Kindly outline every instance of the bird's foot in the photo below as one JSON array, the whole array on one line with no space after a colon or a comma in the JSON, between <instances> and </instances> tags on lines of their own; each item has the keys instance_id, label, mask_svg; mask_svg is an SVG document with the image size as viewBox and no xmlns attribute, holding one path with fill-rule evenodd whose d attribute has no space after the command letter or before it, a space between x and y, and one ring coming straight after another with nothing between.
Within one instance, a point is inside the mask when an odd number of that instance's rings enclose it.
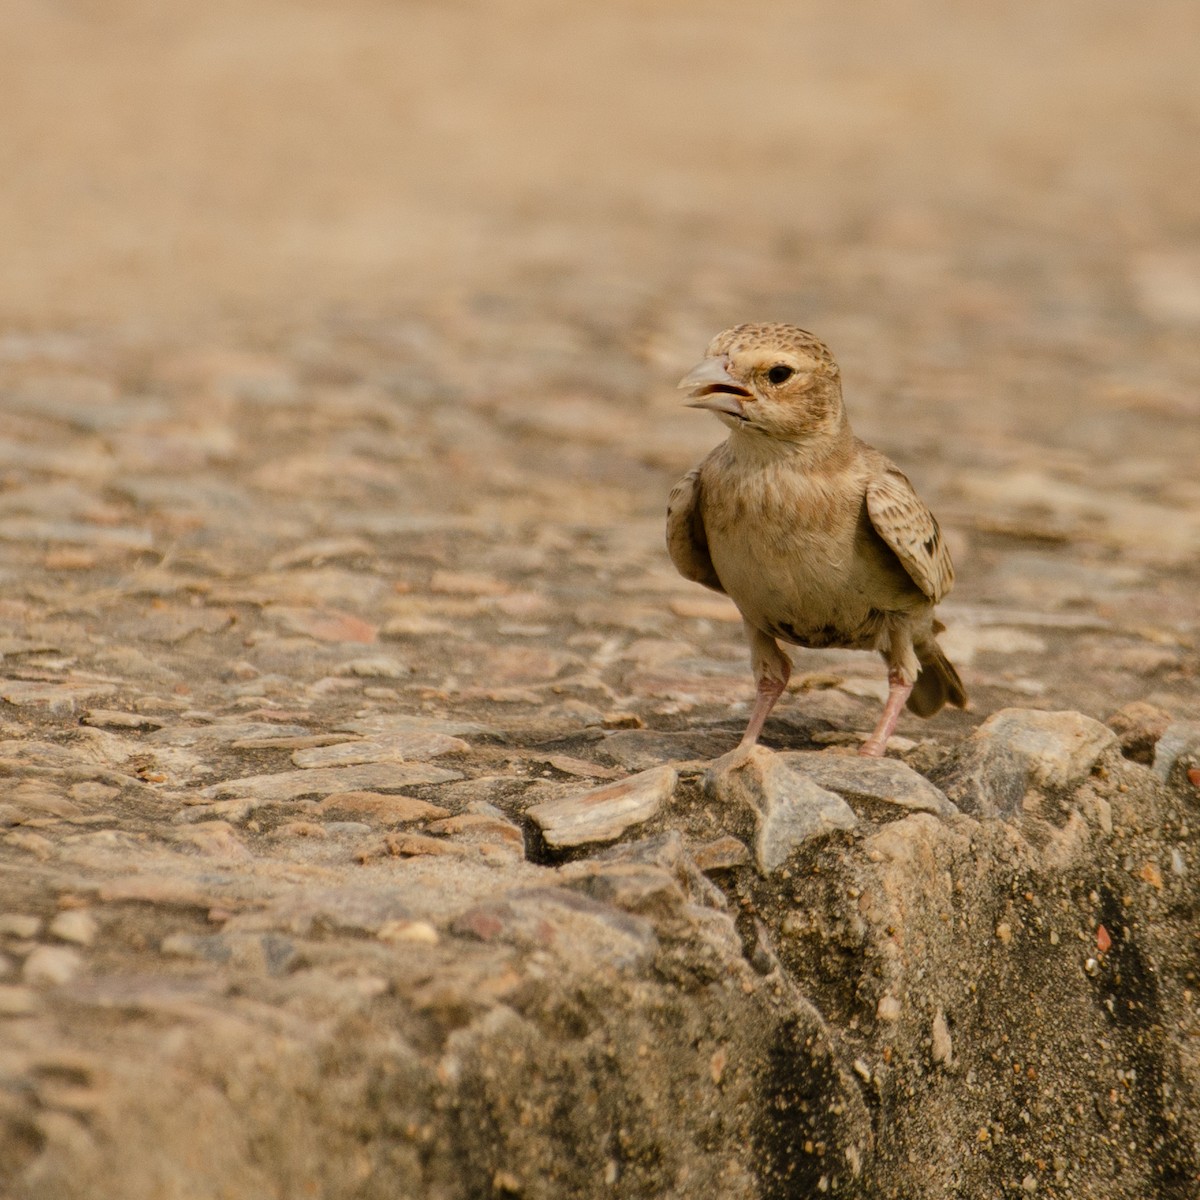
<instances>
[{"instance_id":1,"label":"bird's foot","mask_svg":"<svg viewBox=\"0 0 1200 1200\"><path fill-rule=\"evenodd\" d=\"M711 769L719 771L728 770L735 770L743 766L749 759L757 747L757 742L743 740L738 746L715 759L711 764Z\"/></svg>"}]
</instances>

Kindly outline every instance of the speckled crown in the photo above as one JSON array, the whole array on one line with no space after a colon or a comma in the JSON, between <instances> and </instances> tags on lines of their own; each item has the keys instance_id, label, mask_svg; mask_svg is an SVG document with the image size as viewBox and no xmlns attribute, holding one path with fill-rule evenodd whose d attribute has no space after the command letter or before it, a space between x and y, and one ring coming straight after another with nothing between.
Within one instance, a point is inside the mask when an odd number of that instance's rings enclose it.
<instances>
[{"instance_id":1,"label":"speckled crown","mask_svg":"<svg viewBox=\"0 0 1200 1200\"><path fill-rule=\"evenodd\" d=\"M812 358L821 372L831 377L839 376L839 367L828 347L816 336L796 326L784 323L747 323L725 330L713 339L706 352L709 357L730 354L749 349L777 349Z\"/></svg>"}]
</instances>

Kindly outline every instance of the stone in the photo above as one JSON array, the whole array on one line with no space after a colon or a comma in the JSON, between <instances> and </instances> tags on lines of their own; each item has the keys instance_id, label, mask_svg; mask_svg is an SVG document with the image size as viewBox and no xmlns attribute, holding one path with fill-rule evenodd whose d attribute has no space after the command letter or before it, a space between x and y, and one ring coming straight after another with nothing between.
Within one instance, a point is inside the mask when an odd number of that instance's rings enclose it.
<instances>
[{"instance_id":1,"label":"stone","mask_svg":"<svg viewBox=\"0 0 1200 1200\"><path fill-rule=\"evenodd\" d=\"M396 658L384 655L377 655L366 657L359 657L339 665L335 674L367 679L402 679L413 673L411 668Z\"/></svg>"},{"instance_id":2,"label":"stone","mask_svg":"<svg viewBox=\"0 0 1200 1200\"><path fill-rule=\"evenodd\" d=\"M437 945L440 939L436 928L427 921L419 920L393 919L385 922L375 934L381 941L395 943L414 943L432 946Z\"/></svg>"},{"instance_id":3,"label":"stone","mask_svg":"<svg viewBox=\"0 0 1200 1200\"><path fill-rule=\"evenodd\" d=\"M891 1023L899 1022L903 1010L900 1000L889 993L884 993L877 1002L876 1013L879 1020Z\"/></svg>"},{"instance_id":4,"label":"stone","mask_svg":"<svg viewBox=\"0 0 1200 1200\"><path fill-rule=\"evenodd\" d=\"M40 918L31 914L11 912L0 913L0 936L6 936L27 940L36 937L41 930L42 922Z\"/></svg>"},{"instance_id":5,"label":"stone","mask_svg":"<svg viewBox=\"0 0 1200 1200\"><path fill-rule=\"evenodd\" d=\"M625 774L621 769L605 766L564 754L553 754L543 755L534 753L528 758L531 763L548 766L561 773L581 778L610 779L620 778Z\"/></svg>"},{"instance_id":6,"label":"stone","mask_svg":"<svg viewBox=\"0 0 1200 1200\"><path fill-rule=\"evenodd\" d=\"M653 865L634 863L615 863L591 871L571 881L570 885L597 900L627 912L643 914L658 920L677 919L682 916L686 900L685 893L671 871Z\"/></svg>"},{"instance_id":7,"label":"stone","mask_svg":"<svg viewBox=\"0 0 1200 1200\"><path fill-rule=\"evenodd\" d=\"M52 713L73 711L79 704L94 697L109 695L116 691L115 685L106 682L73 680L61 682L7 680L0 683L0 698L10 704L21 707L45 707Z\"/></svg>"},{"instance_id":8,"label":"stone","mask_svg":"<svg viewBox=\"0 0 1200 1200\"><path fill-rule=\"evenodd\" d=\"M94 943L99 929L98 921L89 911L81 909L70 909L62 911L50 922L47 932L51 936L60 940L83 946L89 946Z\"/></svg>"},{"instance_id":9,"label":"stone","mask_svg":"<svg viewBox=\"0 0 1200 1200\"><path fill-rule=\"evenodd\" d=\"M501 843L523 848L524 836L520 828L498 814L482 812L470 812L430 822L425 828L428 833L437 836L453 836L467 842Z\"/></svg>"},{"instance_id":10,"label":"stone","mask_svg":"<svg viewBox=\"0 0 1200 1200\"><path fill-rule=\"evenodd\" d=\"M723 910L729 906L725 894L708 879L685 847L683 837L674 829L633 842L621 843L577 864L581 876L618 866L651 866L668 872L683 890L688 900ZM742 845L743 861L747 855Z\"/></svg>"},{"instance_id":11,"label":"stone","mask_svg":"<svg viewBox=\"0 0 1200 1200\"><path fill-rule=\"evenodd\" d=\"M934 1014L931 1030L931 1049L933 1061L941 1066L948 1067L952 1064L952 1041L949 1027L943 1010L939 1007Z\"/></svg>"},{"instance_id":12,"label":"stone","mask_svg":"<svg viewBox=\"0 0 1200 1200\"><path fill-rule=\"evenodd\" d=\"M422 761L445 754L467 752L470 746L460 739L442 733L413 731L389 737L365 738L354 741L346 741L333 745L300 749L292 754L292 762L298 767L305 769L354 765L381 762Z\"/></svg>"},{"instance_id":13,"label":"stone","mask_svg":"<svg viewBox=\"0 0 1200 1200\"><path fill-rule=\"evenodd\" d=\"M932 779L962 811L977 817L1012 817L1018 813L1027 795L1034 791L1044 795L1064 794L1087 778L1103 753L1119 746L1116 733L1101 723L1076 712L1045 712L1023 709L1004 709L990 716L932 772Z\"/></svg>"},{"instance_id":14,"label":"stone","mask_svg":"<svg viewBox=\"0 0 1200 1200\"><path fill-rule=\"evenodd\" d=\"M744 842L730 835L726 835L696 847L692 851L692 856L698 868L704 872L732 869L745 865L750 861L750 853Z\"/></svg>"},{"instance_id":15,"label":"stone","mask_svg":"<svg viewBox=\"0 0 1200 1200\"><path fill-rule=\"evenodd\" d=\"M1165 782L1181 785L1185 779L1191 779L1189 772L1200 766L1200 722L1177 722L1169 725L1155 745L1152 768L1155 774Z\"/></svg>"},{"instance_id":16,"label":"stone","mask_svg":"<svg viewBox=\"0 0 1200 1200\"><path fill-rule=\"evenodd\" d=\"M1148 765L1154 761L1155 747L1172 723L1172 716L1163 709L1143 701L1133 701L1114 712L1105 723L1118 735L1122 753L1127 759Z\"/></svg>"},{"instance_id":17,"label":"stone","mask_svg":"<svg viewBox=\"0 0 1200 1200\"><path fill-rule=\"evenodd\" d=\"M345 735L333 734L307 734L296 736L266 736L238 739L228 743L231 750L254 751L278 749L289 750L300 750L346 743Z\"/></svg>"},{"instance_id":18,"label":"stone","mask_svg":"<svg viewBox=\"0 0 1200 1200\"><path fill-rule=\"evenodd\" d=\"M39 817L57 817L62 821L73 821L84 815L82 808L57 788L40 780L30 779L19 784L7 793L13 804L22 814L24 821L35 820Z\"/></svg>"},{"instance_id":19,"label":"stone","mask_svg":"<svg viewBox=\"0 0 1200 1200\"><path fill-rule=\"evenodd\" d=\"M472 596L499 596L510 590L509 585L498 577L480 572L453 571L442 569L438 569L433 572L430 582L430 590L435 593Z\"/></svg>"},{"instance_id":20,"label":"stone","mask_svg":"<svg viewBox=\"0 0 1200 1200\"><path fill-rule=\"evenodd\" d=\"M69 794L72 800L83 805L101 805L109 803L117 798L121 794L119 787L93 780L86 780L73 784L69 789Z\"/></svg>"},{"instance_id":21,"label":"stone","mask_svg":"<svg viewBox=\"0 0 1200 1200\"><path fill-rule=\"evenodd\" d=\"M200 794L206 798L217 799L247 797L262 800L291 800L306 796L326 796L333 793L380 790L446 782L463 778L460 772L418 764L398 763L369 763L355 766L306 769L228 780L203 789Z\"/></svg>"},{"instance_id":22,"label":"stone","mask_svg":"<svg viewBox=\"0 0 1200 1200\"><path fill-rule=\"evenodd\" d=\"M377 852L396 857L461 857L469 853L468 847L444 838L417 833L404 832L387 834Z\"/></svg>"},{"instance_id":23,"label":"stone","mask_svg":"<svg viewBox=\"0 0 1200 1200\"><path fill-rule=\"evenodd\" d=\"M806 844L855 827L859 819L843 798L821 787L810 778L790 769L782 757L762 746L755 746L748 752L739 750L714 764L704 779L704 790L716 803L748 810L752 817L754 830L753 849L756 866L763 876L771 875L786 863L794 851Z\"/></svg>"},{"instance_id":24,"label":"stone","mask_svg":"<svg viewBox=\"0 0 1200 1200\"><path fill-rule=\"evenodd\" d=\"M679 778L671 767L659 767L589 791L535 805L525 812L547 846L554 851L613 841L629 829L654 817L672 796Z\"/></svg>"},{"instance_id":25,"label":"stone","mask_svg":"<svg viewBox=\"0 0 1200 1200\"><path fill-rule=\"evenodd\" d=\"M447 809L419 799L402 795L365 791L336 792L325 797L318 806L318 810L323 816L333 813L356 814L385 823L399 824L429 819L435 820L451 815Z\"/></svg>"},{"instance_id":26,"label":"stone","mask_svg":"<svg viewBox=\"0 0 1200 1200\"><path fill-rule=\"evenodd\" d=\"M164 725L164 721L149 715L104 709L90 709L81 716L81 724L101 728L141 731L157 730Z\"/></svg>"},{"instance_id":27,"label":"stone","mask_svg":"<svg viewBox=\"0 0 1200 1200\"><path fill-rule=\"evenodd\" d=\"M178 831L174 836L176 842L209 857L233 861L250 859L252 854L231 824L224 820L217 819L198 822Z\"/></svg>"},{"instance_id":28,"label":"stone","mask_svg":"<svg viewBox=\"0 0 1200 1200\"><path fill-rule=\"evenodd\" d=\"M959 811L942 791L900 760L814 752L793 752L779 755L789 768L809 777L820 786L838 794L847 800L867 804L895 806L901 810L930 812L945 818Z\"/></svg>"},{"instance_id":29,"label":"stone","mask_svg":"<svg viewBox=\"0 0 1200 1200\"><path fill-rule=\"evenodd\" d=\"M378 740L395 739L401 743L407 736L422 737L436 734L459 738L471 737L481 739L498 740L497 734L486 726L473 721L448 719L381 712L376 712L338 724L335 728Z\"/></svg>"},{"instance_id":30,"label":"stone","mask_svg":"<svg viewBox=\"0 0 1200 1200\"><path fill-rule=\"evenodd\" d=\"M32 950L25 960L22 975L26 983L35 986L60 986L71 981L80 973L84 964L82 956L75 950L65 947L42 945Z\"/></svg>"},{"instance_id":31,"label":"stone","mask_svg":"<svg viewBox=\"0 0 1200 1200\"><path fill-rule=\"evenodd\" d=\"M47 860L54 853L54 843L50 838L30 830L19 829L5 835L2 840L3 844L20 850L33 855L41 861Z\"/></svg>"}]
</instances>

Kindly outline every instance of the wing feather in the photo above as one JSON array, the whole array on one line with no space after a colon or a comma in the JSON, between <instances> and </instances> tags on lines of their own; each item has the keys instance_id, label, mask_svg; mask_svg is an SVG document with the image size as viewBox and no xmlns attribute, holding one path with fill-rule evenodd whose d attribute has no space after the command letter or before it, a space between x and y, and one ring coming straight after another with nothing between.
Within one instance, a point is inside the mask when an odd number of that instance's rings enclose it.
<instances>
[{"instance_id":1,"label":"wing feather","mask_svg":"<svg viewBox=\"0 0 1200 1200\"><path fill-rule=\"evenodd\" d=\"M723 593L724 589L712 563L702 515L700 467L698 466L687 473L673 488L669 496L666 532L667 548L672 561L679 573L686 578Z\"/></svg>"},{"instance_id":2,"label":"wing feather","mask_svg":"<svg viewBox=\"0 0 1200 1200\"><path fill-rule=\"evenodd\" d=\"M893 467L873 477L868 485L866 495L867 512L874 529L893 551L912 580L933 603L937 603L952 589L954 574L950 555L935 517L917 495L908 479L897 469Z\"/></svg>"}]
</instances>

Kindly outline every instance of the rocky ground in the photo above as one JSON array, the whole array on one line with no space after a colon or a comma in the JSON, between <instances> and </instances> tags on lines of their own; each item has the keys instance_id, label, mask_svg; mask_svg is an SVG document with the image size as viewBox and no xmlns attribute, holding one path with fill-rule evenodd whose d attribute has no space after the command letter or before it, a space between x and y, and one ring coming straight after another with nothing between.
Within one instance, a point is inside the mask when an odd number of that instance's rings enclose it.
<instances>
[{"instance_id":1,"label":"rocky ground","mask_svg":"<svg viewBox=\"0 0 1200 1200\"><path fill-rule=\"evenodd\" d=\"M1200 1186L1200 703L1196 633L1200 283L1189 5L1153 3L1133 31L1118 6L1063 5L1052 18L980 9L865 16L817 5L799 22L787 7L563 13L536 5L275 7L21 7L1 89L13 122L0 222L13 248L0 309L0 1194L23 1197L928 1196L1192 1197ZM952 539L960 582L941 612L973 709L903 722L883 764L852 757L886 691L880 662L851 652L806 652L755 756L731 762L752 689L739 623L729 602L677 578L661 544L666 490L723 432L679 403L672 385L727 323L793 319L823 334L840 357L855 428L905 467ZM796 69L729 73L764 52Z\"/></svg>"}]
</instances>

